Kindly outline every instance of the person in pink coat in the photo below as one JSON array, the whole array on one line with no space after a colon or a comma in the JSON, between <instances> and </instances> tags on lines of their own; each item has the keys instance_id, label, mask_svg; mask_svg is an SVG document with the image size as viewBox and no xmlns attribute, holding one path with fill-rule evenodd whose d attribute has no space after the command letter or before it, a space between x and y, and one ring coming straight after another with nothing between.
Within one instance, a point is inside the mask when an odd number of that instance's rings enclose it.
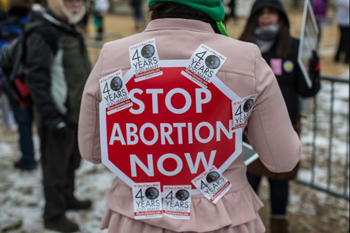
<instances>
[{"instance_id":1,"label":"person in pink coat","mask_svg":"<svg viewBox=\"0 0 350 233\"><path fill-rule=\"evenodd\" d=\"M290 122L287 110L276 79L272 71L263 59L257 46L230 38L222 23L225 15L225 10L220 0L149 0L149 6L152 14L150 22L144 32L105 44L102 49L100 56L86 84L82 100L79 127L79 142L81 154L84 159L97 164L102 162L104 147L104 129L100 127L105 110L101 108L105 100L103 89L99 86L113 74L123 75L123 79L111 83L111 89L122 88L122 84L133 69L128 51L144 41L156 41L156 46L160 61L171 61L167 63L160 62L160 67L166 75L168 70L161 64L174 64L178 61L189 60L201 45L205 45L217 54L222 54L226 59L214 78L215 82L221 83L226 90L241 100L248 96L254 96L253 100L248 100L243 108L250 117L236 130L247 130L250 141L256 151L261 154L260 159L269 170L276 172L284 172L291 171L301 158L301 143ZM264 206L248 183L246 176L246 167L241 154L221 173L232 185L215 205L202 194L191 195L190 217L184 220L166 217L136 220L133 201L133 190L123 177L116 177L107 195L107 209L102 221L100 228L107 229L112 233L136 232L141 233L209 232L214 233L262 233L266 231L257 211ZM132 82L137 88L146 85L166 85L172 77L163 76ZM129 116L129 120L134 117L130 112L140 110L140 100L132 99L134 106L112 114L122 121L122 114ZM231 103L224 104L217 101L207 118L224 111L232 112L232 120L234 116ZM192 82L183 79L179 71L177 85L184 88ZM118 153L136 147L119 145L111 153ZM242 135L237 133L236 144L242 149ZM186 146L183 142L168 147L179 148ZM206 64L209 68L217 64L213 61ZM202 147L198 144L192 144L191 149ZM211 90L213 83L209 82L207 89ZM194 120L194 115L185 119L188 121ZM148 146L146 150L152 150L156 146ZM156 174L151 181L158 182ZM162 117L162 110L156 117ZM171 122L177 119L165 119ZM209 91L198 89L206 93ZM144 105L148 109L153 107ZM168 136L175 140L173 135ZM225 156L223 153L216 156ZM199 176L202 172L193 175Z\"/></svg>"}]
</instances>

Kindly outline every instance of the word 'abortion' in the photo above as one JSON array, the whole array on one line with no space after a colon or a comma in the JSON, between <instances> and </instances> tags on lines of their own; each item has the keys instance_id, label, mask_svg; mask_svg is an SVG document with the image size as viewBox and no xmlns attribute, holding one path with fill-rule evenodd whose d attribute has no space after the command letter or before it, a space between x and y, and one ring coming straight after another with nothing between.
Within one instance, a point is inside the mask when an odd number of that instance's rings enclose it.
<instances>
[{"instance_id":1,"label":"word 'abortion'","mask_svg":"<svg viewBox=\"0 0 350 233\"><path fill-rule=\"evenodd\" d=\"M217 118L210 121L195 122L175 122L176 115L187 114L193 104L195 105L195 114L199 114L203 112L203 105L208 104L212 99L212 94L208 89L198 88L194 90L193 96L187 91L181 88L175 88L165 93L163 89L147 89L144 91L140 89L134 89L130 91L129 95L134 105L129 111L132 115L139 115L145 112L146 107L152 108L152 114L158 114L164 111L170 112L173 117L169 117L169 122L151 123L147 121L141 124L140 122L114 123L113 128L109 142L109 145L114 145L117 141L122 145L134 145L141 143L150 146L159 143L162 145L172 145L193 144L197 142L204 144L213 140L220 141L225 137L230 140L233 139L233 122L230 118L223 122ZM172 101L175 95L182 95L185 101L182 107L177 107L173 106ZM139 96L150 95L152 106L145 104ZM159 108L159 98L164 98L165 108ZM137 93L138 98L135 97Z\"/></svg>"}]
</instances>

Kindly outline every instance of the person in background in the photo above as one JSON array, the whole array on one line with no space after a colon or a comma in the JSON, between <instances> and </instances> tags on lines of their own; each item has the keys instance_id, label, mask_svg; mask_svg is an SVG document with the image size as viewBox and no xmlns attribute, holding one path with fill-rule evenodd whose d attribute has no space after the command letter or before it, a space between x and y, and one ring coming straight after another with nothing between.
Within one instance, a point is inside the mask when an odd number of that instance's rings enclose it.
<instances>
[{"instance_id":1,"label":"person in background","mask_svg":"<svg viewBox=\"0 0 350 233\"><path fill-rule=\"evenodd\" d=\"M266 165L272 170L279 172L286 172L294 168L301 156L301 147L300 142L289 121L287 110L275 78L270 68L262 58L258 47L250 43L246 43L230 38L222 22L225 15L225 9L220 0L149 0L148 5L152 14L150 22L145 31L123 39L107 43L103 47L98 61L90 75L84 90L79 123L79 147L84 158L94 163L101 163L99 108L102 96L100 90L100 80L112 71L122 70L126 72L131 68L129 56L129 47L147 40L155 38L160 60L190 59L192 55L200 45L204 44L228 58L217 75L230 92L239 93L241 98L256 94L257 100L247 126L252 144ZM232 187L216 205L212 203L202 195L197 195L191 199L191 210L190 219L185 221L177 220L167 217L156 219L135 220L133 206L132 189L117 176L114 181L107 197L108 208L101 224L102 229L108 229L110 233L162 233L189 232L234 233L261 233L266 232L257 211L263 206L247 181L245 167L242 157L238 157L223 174L232 183ZM180 87L185 87L187 83L180 81L176 83L167 82L167 78L163 77L165 84ZM147 79L147 85L158 86L159 79ZM216 109L210 109L213 114L220 112L223 106L216 105ZM161 154L166 152L166 146L156 152ZM147 182L155 182L158 178L156 174L152 179ZM202 145L197 144L195 149L201 150ZM187 121L192 121L198 116L194 115ZM274 124L277 119L279 123L278 127ZM183 147L179 144L171 147ZM181 171L183 177L187 171ZM230 102L226 107L231 108ZM180 70L178 76L181 81ZM148 104L146 108L152 107Z\"/></svg>"},{"instance_id":2,"label":"person in background","mask_svg":"<svg viewBox=\"0 0 350 233\"><path fill-rule=\"evenodd\" d=\"M320 66L317 54L314 52L313 57L310 61L310 75L312 86L308 86L298 64L298 56L299 40L291 37L289 20L282 4L279 0L257 0L252 7L251 13L240 40L250 42L257 44L261 51L263 57L273 70L285 101L288 111L290 119L295 131L300 135L301 127L300 115L299 96L306 97L315 96L320 89ZM288 222L286 218L288 200L289 196L289 180L296 178L298 166L291 172L278 174L270 171L264 166L260 160L258 160L248 166L247 178L256 193L258 192L260 182L263 176L267 176L270 184L270 193L271 215L270 221L271 233L288 233ZM259 157L264 155L259 153Z\"/></svg>"},{"instance_id":3,"label":"person in background","mask_svg":"<svg viewBox=\"0 0 350 233\"><path fill-rule=\"evenodd\" d=\"M236 9L236 0L230 0L228 4L225 6L226 10L226 12L224 21L225 25L226 23L231 17L235 21L237 20Z\"/></svg>"},{"instance_id":4,"label":"person in background","mask_svg":"<svg viewBox=\"0 0 350 233\"><path fill-rule=\"evenodd\" d=\"M13 98L9 98L11 106L17 126L18 130L19 140L19 146L21 153L21 158L15 162L14 167L21 170L28 171L33 170L37 168L37 162L35 158L35 152L33 140L33 132L32 130L34 117L33 116L33 105L22 106ZM24 33L24 29L25 25L28 21L28 16L31 11L32 5L32 0L10 0L7 10L7 19L1 23L0 28L0 48L11 43L15 39Z\"/></svg>"},{"instance_id":5,"label":"person in background","mask_svg":"<svg viewBox=\"0 0 350 233\"><path fill-rule=\"evenodd\" d=\"M131 8L132 6L133 15L135 26L135 32L139 32L144 27L146 23L142 10L142 0L131 0L130 2Z\"/></svg>"},{"instance_id":6,"label":"person in background","mask_svg":"<svg viewBox=\"0 0 350 233\"><path fill-rule=\"evenodd\" d=\"M340 32L340 37L338 45L338 47L334 60L337 62L339 62L343 54L345 56L344 60L345 64L349 64L349 12L349 0L336 0L336 14Z\"/></svg>"},{"instance_id":7,"label":"person in background","mask_svg":"<svg viewBox=\"0 0 350 233\"><path fill-rule=\"evenodd\" d=\"M88 34L88 27L90 20L91 15L94 15L94 0L84 0L85 6L86 7L86 11L83 17L78 24L78 25L81 29L83 34Z\"/></svg>"},{"instance_id":8,"label":"person in background","mask_svg":"<svg viewBox=\"0 0 350 233\"><path fill-rule=\"evenodd\" d=\"M77 29L77 24L85 13L85 7L82 0L47 0L48 8L46 12L37 12L31 16L30 22L42 25L33 29L26 39L26 56L25 63L28 71L27 80L39 118L39 131L41 143L44 194L45 202L43 218L45 228L62 232L75 232L79 230L79 225L66 218L66 210L83 210L91 208L92 204L89 200L82 201L77 199L74 193L75 189L75 171L79 166L81 160L77 140L77 131L81 97L85 83L91 68L83 36Z\"/></svg>"},{"instance_id":9,"label":"person in background","mask_svg":"<svg viewBox=\"0 0 350 233\"><path fill-rule=\"evenodd\" d=\"M320 42L322 35L322 24L325 20L327 16L327 6L324 0L314 0L312 4L313 11L315 16L316 20L319 30L319 36L318 40L320 44Z\"/></svg>"},{"instance_id":10,"label":"person in background","mask_svg":"<svg viewBox=\"0 0 350 233\"><path fill-rule=\"evenodd\" d=\"M103 39L104 29L104 15L108 10L110 6L109 0L95 0L94 5L94 25L96 29L97 33L96 40L101 40Z\"/></svg>"}]
</instances>

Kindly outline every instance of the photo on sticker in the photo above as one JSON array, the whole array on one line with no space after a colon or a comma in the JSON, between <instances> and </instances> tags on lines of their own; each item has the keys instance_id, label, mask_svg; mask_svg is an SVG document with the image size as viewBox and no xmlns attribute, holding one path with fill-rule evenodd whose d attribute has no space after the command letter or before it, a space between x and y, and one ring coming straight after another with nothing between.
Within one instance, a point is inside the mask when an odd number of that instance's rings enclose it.
<instances>
[{"instance_id":1,"label":"photo on sticker","mask_svg":"<svg viewBox=\"0 0 350 233\"><path fill-rule=\"evenodd\" d=\"M141 53L142 57L147 58L151 58L155 53L155 47L153 45L147 44L149 45L144 46L141 51Z\"/></svg>"},{"instance_id":2,"label":"photo on sticker","mask_svg":"<svg viewBox=\"0 0 350 233\"><path fill-rule=\"evenodd\" d=\"M214 171L213 171L209 173L206 178L207 182L210 183L216 182L218 179L219 181L220 175L218 172Z\"/></svg>"},{"instance_id":3,"label":"photo on sticker","mask_svg":"<svg viewBox=\"0 0 350 233\"><path fill-rule=\"evenodd\" d=\"M217 56L213 55L211 55L207 57L205 61L206 66L211 69L217 69L220 65L221 64L220 60Z\"/></svg>"},{"instance_id":4,"label":"photo on sticker","mask_svg":"<svg viewBox=\"0 0 350 233\"><path fill-rule=\"evenodd\" d=\"M187 190L182 189L182 190L177 191L175 195L176 198L181 201L185 201L189 198L190 194Z\"/></svg>"},{"instance_id":5,"label":"photo on sticker","mask_svg":"<svg viewBox=\"0 0 350 233\"><path fill-rule=\"evenodd\" d=\"M159 192L157 188L151 187L149 188L147 188L145 192L145 195L148 199L153 200L157 198L158 198L159 194Z\"/></svg>"},{"instance_id":6,"label":"photo on sticker","mask_svg":"<svg viewBox=\"0 0 350 233\"><path fill-rule=\"evenodd\" d=\"M117 76L118 77L114 77L111 82L110 85L111 89L114 91L118 91L122 88L123 84L123 82L121 78Z\"/></svg>"},{"instance_id":7,"label":"photo on sticker","mask_svg":"<svg viewBox=\"0 0 350 233\"><path fill-rule=\"evenodd\" d=\"M252 99L250 99L246 101L243 107L244 112L248 112L252 109L254 102L254 100Z\"/></svg>"}]
</instances>

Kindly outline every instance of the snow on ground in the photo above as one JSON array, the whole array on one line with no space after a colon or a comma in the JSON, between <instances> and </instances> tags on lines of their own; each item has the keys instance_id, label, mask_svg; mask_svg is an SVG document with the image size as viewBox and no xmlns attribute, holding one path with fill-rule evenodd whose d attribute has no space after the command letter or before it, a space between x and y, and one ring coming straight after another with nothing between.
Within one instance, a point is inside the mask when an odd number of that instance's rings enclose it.
<instances>
[{"instance_id":1,"label":"snow on ground","mask_svg":"<svg viewBox=\"0 0 350 233\"><path fill-rule=\"evenodd\" d=\"M42 216L42 210L44 205L44 201L41 182L42 182L41 168L31 172L25 172L13 169L13 163L18 160L20 155L18 151L17 140L17 136L15 131L5 131L2 125L0 124L0 197L0 232L21 233L40 233L45 232L50 233L53 231L47 231L43 229ZM115 176L102 165L93 165L83 160L81 166L76 174L77 180L76 184L77 188L77 197L84 199L92 199L94 202L92 210L83 212L68 212L67 216L80 224L81 232L88 233L107 232L99 230L100 221L106 208L105 195L114 177ZM37 149L38 147L38 137L34 138Z\"/></svg>"},{"instance_id":2,"label":"snow on ground","mask_svg":"<svg viewBox=\"0 0 350 233\"><path fill-rule=\"evenodd\" d=\"M40 168L33 172L23 172L12 169L12 163L15 160L13 155L11 158L0 153L1 160L7 159L12 162L4 165L2 164L0 193L0 233L7 229L13 229L7 232L19 233L46 232L51 232L43 230L41 217L44 204L41 181L41 170ZM114 176L102 166L93 166L84 160L77 174L77 197L84 199L91 199L94 201L93 210L77 212L69 211L67 215L70 218L80 224L81 232L91 233L104 232L99 230L100 221L106 208L105 198L105 194L113 180Z\"/></svg>"},{"instance_id":3,"label":"snow on ground","mask_svg":"<svg viewBox=\"0 0 350 233\"><path fill-rule=\"evenodd\" d=\"M330 174L330 185L331 189L338 192L344 192L344 185L346 185L346 190L349 190L349 182L345 182L345 172L348 171L349 152L348 143L345 143L350 139L346 136L348 132L349 108L349 84L335 84L334 87L335 98L334 111L332 142L332 148L329 147L331 132L330 126L331 92L331 84L328 82L323 82L322 89L318 95L317 131L316 144L317 145L316 154L315 183L323 188L327 188L328 175ZM311 102L310 106L311 111L307 112L303 119L302 140L304 147L304 155L301 169L298 175L298 178L307 182L311 181L312 161L312 144L314 135L313 130L313 116L311 112L313 107ZM329 161L331 161L330 169L332 170L331 175L329 172ZM331 152L332 158L328 157Z\"/></svg>"}]
</instances>

